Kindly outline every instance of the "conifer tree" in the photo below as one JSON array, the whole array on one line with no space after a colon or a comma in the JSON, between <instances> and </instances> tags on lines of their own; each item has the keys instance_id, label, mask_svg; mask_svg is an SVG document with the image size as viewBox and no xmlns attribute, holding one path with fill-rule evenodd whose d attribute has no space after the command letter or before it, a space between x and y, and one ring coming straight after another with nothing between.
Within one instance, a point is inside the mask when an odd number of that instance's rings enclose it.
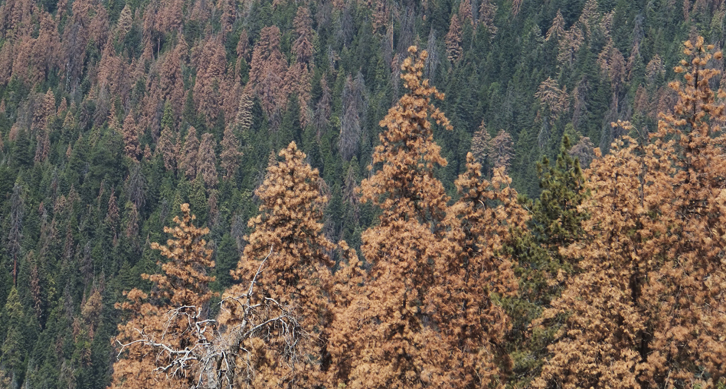
<instances>
[{"instance_id":1,"label":"conifer tree","mask_svg":"<svg viewBox=\"0 0 726 389\"><path fill-rule=\"evenodd\" d=\"M189 204L181 204L182 218L175 217L176 228L165 227L165 232L173 234L174 239L167 240L167 245L151 244L152 249L158 249L168 261L161 265L162 274L143 274L142 277L155 285L150 296L138 289L133 289L126 294L128 301L116 304L117 308L129 312L130 318L118 326L119 332L116 342L120 349L114 368L112 388L121 387L195 387L199 379L200 360L198 356L200 345L212 342L212 324L204 321L208 302L214 294L207 287L215 278L207 275L207 269L215 267L211 257L212 252L206 246L206 241L202 238L209 230L193 226L194 215L190 213ZM207 333L194 326L210 327Z\"/></svg>"},{"instance_id":2,"label":"conifer tree","mask_svg":"<svg viewBox=\"0 0 726 389\"><path fill-rule=\"evenodd\" d=\"M460 21L456 14L454 14L451 19L449 31L446 35L445 39L447 59L452 63L456 63L462 56L462 49L461 45L462 39L462 29Z\"/></svg>"},{"instance_id":3,"label":"conifer tree","mask_svg":"<svg viewBox=\"0 0 726 389\"><path fill-rule=\"evenodd\" d=\"M232 126L226 126L223 136L223 139L221 143L222 149L220 156L221 162L221 167L224 172L223 180L229 180L233 178L237 169L239 166L239 160L242 154L239 150L239 142L232 129Z\"/></svg>"},{"instance_id":4,"label":"conifer tree","mask_svg":"<svg viewBox=\"0 0 726 389\"><path fill-rule=\"evenodd\" d=\"M571 147L570 138L566 134L562 141L561 147L554 166L550 166L549 160L545 157L536 165L542 191L539 198L532 205L532 228L533 232L547 249L555 256L559 256L558 247L566 247L575 242L582 233L581 224L586 216L578 208L586 196L584 189L584 180L579 160L568 154Z\"/></svg>"},{"instance_id":5,"label":"conifer tree","mask_svg":"<svg viewBox=\"0 0 726 389\"><path fill-rule=\"evenodd\" d=\"M548 41L551 39L559 39L565 35L565 21L563 15L559 9L556 15L552 22L551 26L548 30L546 34L546 40Z\"/></svg>"},{"instance_id":6,"label":"conifer tree","mask_svg":"<svg viewBox=\"0 0 726 389\"><path fill-rule=\"evenodd\" d=\"M550 356L545 362L540 376L534 383L533 387L542 388L558 385L569 387L638 387L640 364L644 361L638 351L647 318L639 307L640 285L653 265L644 254L650 244L649 240L662 226L656 228L641 200L645 196L653 198L652 186L641 186L643 160L636 155L634 142L627 144L619 140L609 155L593 162L587 181L593 195L584 205L593 216L582 224L586 237L565 252L569 257L580 258L579 266L581 273L572 278L562 296L556 299L535 324L561 320L564 314L570 315L555 336L555 341L549 348Z\"/></svg>"},{"instance_id":7,"label":"conifer tree","mask_svg":"<svg viewBox=\"0 0 726 389\"><path fill-rule=\"evenodd\" d=\"M361 139L362 121L361 117L366 110L365 89L362 76L360 73L354 81L349 75L346 79L342 96L343 107L339 144L340 155L348 162L357 153Z\"/></svg>"},{"instance_id":8,"label":"conifer tree","mask_svg":"<svg viewBox=\"0 0 726 389\"><path fill-rule=\"evenodd\" d=\"M252 357L255 362L261 364L254 369L268 375L269 385L276 387L314 387L322 382L320 359L323 355L324 342L321 329L330 321L325 291L333 264L328 254L335 246L322 235L323 225L321 221L327 198L321 194L321 181L317 169L312 169L305 161L306 155L293 142L278 154L284 160L270 165L264 183L255 192L262 202L259 215L251 219L248 224L253 231L246 239L248 243L236 269L231 273L234 279L249 282L260 272L255 287L262 296L291 307L299 318L301 327L310 336L300 341L298 354L291 360L285 356L286 347L281 338L272 338L261 352L266 354ZM236 304L225 304L221 323L229 326L237 324L245 317ZM242 284L229 289L224 296L228 297L243 294L246 286Z\"/></svg>"},{"instance_id":9,"label":"conifer tree","mask_svg":"<svg viewBox=\"0 0 726 389\"><path fill-rule=\"evenodd\" d=\"M512 239L512 232L524 229L528 214L517 202L517 193L511 186L511 179L505 175L503 168L495 168L491 182L482 179L481 167L470 152L467 156L467 170L455 182L461 198L450 208L446 222L449 227L447 239L452 245L448 253L436 259L436 273L439 277L432 289L430 300L439 302L433 315L441 336L449 345L448 358L444 362L447 386L460 388L488 386L500 386L505 383L511 368L511 364L504 348L505 336L511 327L511 320L495 300L514 296L518 288L512 264L512 258L504 248Z\"/></svg>"},{"instance_id":10,"label":"conifer tree","mask_svg":"<svg viewBox=\"0 0 726 389\"><path fill-rule=\"evenodd\" d=\"M247 89L242 94L240 98L239 105L235 121L236 126L243 132L250 129L253 123L252 111L253 101L251 94Z\"/></svg>"},{"instance_id":11,"label":"conifer tree","mask_svg":"<svg viewBox=\"0 0 726 389\"><path fill-rule=\"evenodd\" d=\"M123 138L124 144L124 153L130 158L135 161L138 161L141 154L141 148L139 144L138 137L138 132L136 123L130 112L124 120L122 131Z\"/></svg>"},{"instance_id":12,"label":"conifer tree","mask_svg":"<svg viewBox=\"0 0 726 389\"><path fill-rule=\"evenodd\" d=\"M197 169L197 174L201 175L207 188L215 188L218 182L218 177L216 167L216 154L215 150L216 146L216 142L212 133L204 133L202 137L201 143L199 147L197 155L198 159L196 163Z\"/></svg>"},{"instance_id":13,"label":"conifer tree","mask_svg":"<svg viewBox=\"0 0 726 389\"><path fill-rule=\"evenodd\" d=\"M310 12L307 7L302 6L298 8L293 24L295 31L296 38L293 44L292 49L297 58L297 62L304 63L308 63L312 60L313 52L312 37L313 32L311 27L312 21L310 16Z\"/></svg>"},{"instance_id":14,"label":"conifer tree","mask_svg":"<svg viewBox=\"0 0 726 389\"><path fill-rule=\"evenodd\" d=\"M507 303L507 311L513 319L513 330L509 337L514 363L514 373L518 375L515 385L521 382L528 382L539 374L548 345L552 342L558 328L555 323L546 328L536 328L531 335L526 335L528 327L561 292L569 275L573 274L577 268L578 257L564 257L558 249L566 247L580 239L583 235L582 222L587 216L579 207L586 197L584 177L577 160L569 154L569 138L565 135L555 164L551 166L546 156L537 165L537 169L541 191L539 198L532 201L523 198L519 201L529 210L531 218L528 222L527 228L513 231L514 239L507 243L507 248L519 262L515 268L519 280L519 296Z\"/></svg>"},{"instance_id":15,"label":"conifer tree","mask_svg":"<svg viewBox=\"0 0 726 389\"><path fill-rule=\"evenodd\" d=\"M6 330L2 344L0 344L0 363L9 374L11 379L17 383L21 382L23 374L25 373L24 364L26 357L26 348L24 336L24 329L27 324L25 314L17 290L14 286L11 290L3 309L3 319Z\"/></svg>"},{"instance_id":16,"label":"conifer tree","mask_svg":"<svg viewBox=\"0 0 726 389\"><path fill-rule=\"evenodd\" d=\"M290 85L283 85L284 77L287 70L287 64L280 50L280 29L276 26L270 26L262 29L260 33L260 38L254 48L250 65L249 82L260 97L265 113L269 116L275 111L281 109L287 101L287 93L289 90Z\"/></svg>"},{"instance_id":17,"label":"conifer tree","mask_svg":"<svg viewBox=\"0 0 726 389\"><path fill-rule=\"evenodd\" d=\"M199 145L199 141L196 134L196 129L193 127L189 127L182 151L182 155L180 156L179 167L180 171L184 173L189 180L193 180L197 174L197 169Z\"/></svg>"},{"instance_id":18,"label":"conifer tree","mask_svg":"<svg viewBox=\"0 0 726 389\"><path fill-rule=\"evenodd\" d=\"M489 0L482 0L479 7L479 11L478 18L483 27L488 31L490 35L490 39L493 39L494 35L497 33L498 29L494 22L494 20L498 7L493 1Z\"/></svg>"},{"instance_id":19,"label":"conifer tree","mask_svg":"<svg viewBox=\"0 0 726 389\"><path fill-rule=\"evenodd\" d=\"M663 206L662 223L668 226L667 232L658 236L658 246L650 248L652 261L663 260L662 265L655 274L649 274L648 286L643 293L649 316L653 324L651 341L644 374L650 385L687 385L697 376L704 386L715 385L726 377L723 367L726 362L726 351L724 335L726 331L726 269L722 261L726 250L726 227L723 222L726 212L726 194L723 183L726 178L726 134L723 130L723 124L726 120L725 106L722 99L726 96L725 90L712 91L710 81L721 76L718 63L724 58L720 51L714 53L714 45L705 45L703 36L684 43L685 59L675 69L675 73L684 73L684 82L674 81L670 85L678 94L679 98L671 113L661 114L649 159L658 160L664 157L670 162L657 165L657 173L671 176L671 185L664 184L664 190L657 199L668 204Z\"/></svg>"},{"instance_id":20,"label":"conifer tree","mask_svg":"<svg viewBox=\"0 0 726 389\"><path fill-rule=\"evenodd\" d=\"M169 127L164 127L157 143L156 153L161 155L164 162L164 166L167 171L175 172L177 160L178 158L176 140L174 135Z\"/></svg>"},{"instance_id":21,"label":"conifer tree","mask_svg":"<svg viewBox=\"0 0 726 389\"><path fill-rule=\"evenodd\" d=\"M505 173L509 168L514 155L513 144L511 136L505 130L500 130L496 137L492 138L490 143L491 157L491 162L494 168L499 168L503 167Z\"/></svg>"},{"instance_id":22,"label":"conifer tree","mask_svg":"<svg viewBox=\"0 0 726 389\"><path fill-rule=\"evenodd\" d=\"M582 137L569 151L570 155L578 159L582 168L588 168L595 155L594 146L592 142L589 137Z\"/></svg>"},{"instance_id":23,"label":"conifer tree","mask_svg":"<svg viewBox=\"0 0 726 389\"><path fill-rule=\"evenodd\" d=\"M379 225L364 232L361 250L372 268L363 285L345 313L338 316L331 332L330 347L333 368L330 372L330 385L373 388L396 387L418 388L430 385L434 387L445 386L454 379L446 375L444 359L450 353L447 342L438 335L431 320L438 301L429 301L429 290L434 284L434 262L445 253L448 245L444 239L443 221L445 217L447 198L442 183L433 177L433 168L447 164L433 140L431 119L446 129L451 129L448 119L430 101L432 97L442 100L444 96L422 79L426 51L419 53L415 46L408 49L411 56L403 62L401 76L408 91L379 124L387 129L380 136L381 144L376 147L372 161L378 168L372 177L362 182L361 199L380 208Z\"/></svg>"},{"instance_id":24,"label":"conifer tree","mask_svg":"<svg viewBox=\"0 0 726 389\"><path fill-rule=\"evenodd\" d=\"M707 68L710 58L721 59L721 53L711 54L713 47L704 45L702 37L685 43L686 60L675 71L684 74L685 83L670 83L680 96L672 112L662 114L652 143L643 145L626 136L617 141L611 154L593 162L588 179L592 197L583 205L592 218L582 223L585 237L562 252L568 256L579 259L582 273L573 278L563 294L542 317L542 324L569 315L550 349L550 355L535 386L639 387L712 387L723 379L722 363L726 358L723 337L726 321L722 315L725 273L720 259L724 248L722 223L715 221L726 212L721 198L724 162L722 123L725 119L724 105L716 102L717 94L710 89L709 80L719 74L719 70ZM618 123L626 129L633 126Z\"/></svg>"},{"instance_id":25,"label":"conifer tree","mask_svg":"<svg viewBox=\"0 0 726 389\"><path fill-rule=\"evenodd\" d=\"M491 137L483 120L478 129L473 135L471 145L471 152L475 162L481 165L484 173L488 175L491 167L492 149L491 148Z\"/></svg>"}]
</instances>

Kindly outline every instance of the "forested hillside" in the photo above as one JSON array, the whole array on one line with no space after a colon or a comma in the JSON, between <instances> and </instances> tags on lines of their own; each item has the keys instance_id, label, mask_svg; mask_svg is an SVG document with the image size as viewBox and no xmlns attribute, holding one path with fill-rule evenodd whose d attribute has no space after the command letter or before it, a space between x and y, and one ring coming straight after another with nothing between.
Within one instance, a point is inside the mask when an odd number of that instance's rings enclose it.
<instances>
[{"instance_id":1,"label":"forested hillside","mask_svg":"<svg viewBox=\"0 0 726 389\"><path fill-rule=\"evenodd\" d=\"M726 172L723 58L726 6L723 0L300 0L1 0L0 11L0 388L187 387L463 388L484 387L716 387L726 380Z\"/></svg>"}]
</instances>

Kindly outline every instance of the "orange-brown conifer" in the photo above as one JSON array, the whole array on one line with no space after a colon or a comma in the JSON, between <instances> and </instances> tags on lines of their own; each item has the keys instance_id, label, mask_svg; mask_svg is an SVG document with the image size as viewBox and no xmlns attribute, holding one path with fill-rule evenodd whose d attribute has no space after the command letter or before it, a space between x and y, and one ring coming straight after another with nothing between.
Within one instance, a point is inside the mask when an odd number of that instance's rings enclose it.
<instances>
[{"instance_id":1,"label":"orange-brown conifer","mask_svg":"<svg viewBox=\"0 0 726 389\"><path fill-rule=\"evenodd\" d=\"M363 232L362 252L372 268L359 292L351 299L349 308L337 317L330 336L330 350L334 367L330 371L330 386L343 384L351 388L412 388L445 386L452 380L445 372L445 360L450 353L449 345L437 332L433 316L440 302L429 299L429 291L435 283L433 263L445 253L450 246L445 240L443 221L445 217L447 198L442 183L433 177L434 167L447 165L433 139L431 119L450 130L450 125L444 114L431 104L431 97L443 99L443 95L421 78L427 53L411 47L408 52L412 55L403 62L401 76L408 91L379 124L387 129L380 136L381 144L375 148L373 163L380 167L372 177L362 182L362 201L369 202L381 208L380 225Z\"/></svg>"},{"instance_id":2,"label":"orange-brown conifer","mask_svg":"<svg viewBox=\"0 0 726 389\"><path fill-rule=\"evenodd\" d=\"M627 136L615 144L613 153L594 162L587 176L592 197L583 205L592 218L582 223L587 238L568 247L565 254L579 258L582 272L573 279L561 298L554 301L542 318L543 323L569 316L550 349L551 354L534 386L541 388L554 386L576 387L714 387L724 376L723 365L726 355L723 335L726 331L725 305L726 279L722 258L726 244L723 223L726 207L723 183L726 172L725 138L721 129L726 117L723 104L716 102L726 94L710 90L709 80L719 75L719 70L707 68L710 58L721 59L721 53L710 54L714 47L704 45L703 38L684 44L687 57L675 71L684 74L685 83L670 83L680 97L672 112L662 114L651 144L639 145ZM629 124L617 123L624 129L633 129Z\"/></svg>"},{"instance_id":3,"label":"orange-brown conifer","mask_svg":"<svg viewBox=\"0 0 726 389\"><path fill-rule=\"evenodd\" d=\"M260 387L313 387L321 383L320 367L324 344L321 328L329 322L328 303L325 291L333 264L327 253L335 247L322 234L323 225L321 221L327 198L321 195L319 172L305 162L306 155L293 142L278 154L284 160L270 165L264 183L255 192L261 201L260 214L249 221L249 225L254 231L246 238L249 242L237 267L232 273L234 278L248 282L260 271L256 286L261 295L288 307L295 313L306 336L297 343L298 351L293 355L286 355L288 348L281 337L272 337L254 353L264 353L252 357L255 370L266 376ZM236 304L225 304L221 323L228 325L238 325L244 316ZM233 286L224 294L228 297L243 294L246 286Z\"/></svg>"},{"instance_id":4,"label":"orange-brown conifer","mask_svg":"<svg viewBox=\"0 0 726 389\"><path fill-rule=\"evenodd\" d=\"M196 134L196 130L194 127L190 127L188 131L182 152L181 158L179 161L179 170L184 173L188 179L192 180L196 177L199 145L199 141Z\"/></svg>"},{"instance_id":5,"label":"orange-brown conifer","mask_svg":"<svg viewBox=\"0 0 726 389\"><path fill-rule=\"evenodd\" d=\"M214 267L210 250L206 248L206 241L202 238L209 230L195 227L192 223L195 218L190 212L188 204L182 204L182 218L175 217L176 228L165 228L165 232L173 234L174 239L168 240L166 247L152 242L152 248L160 250L162 255L169 260L160 266L164 274L141 275L155 285L150 300L147 294L137 289L131 290L126 296L129 301L115 305L131 314L129 320L119 325L119 334L115 340L120 347L119 358L114 365L112 388L130 387L145 388L155 387L168 388L194 387L200 380L199 369L201 345L211 342L212 331L200 331L196 326L208 327L211 323L204 322L208 301L214 294L207 286L215 278L207 275L207 269Z\"/></svg>"},{"instance_id":6,"label":"orange-brown conifer","mask_svg":"<svg viewBox=\"0 0 726 389\"><path fill-rule=\"evenodd\" d=\"M446 51L447 57L450 62L454 63L458 61L461 57L463 52L461 45L462 39L462 28L458 16L454 14L451 19L449 30L445 37Z\"/></svg>"},{"instance_id":7,"label":"orange-brown conifer","mask_svg":"<svg viewBox=\"0 0 726 389\"><path fill-rule=\"evenodd\" d=\"M197 157L197 174L201 175L207 188L215 188L218 182L218 176L216 168L216 154L215 150L216 146L216 142L212 133L204 133L202 137L201 143L198 150Z\"/></svg>"},{"instance_id":8,"label":"orange-brown conifer","mask_svg":"<svg viewBox=\"0 0 726 389\"><path fill-rule=\"evenodd\" d=\"M123 139L125 145L124 150L125 154L130 158L136 161L138 161L142 151L138 139L138 131L136 123L132 115L129 113L125 119L123 125L122 133Z\"/></svg>"}]
</instances>

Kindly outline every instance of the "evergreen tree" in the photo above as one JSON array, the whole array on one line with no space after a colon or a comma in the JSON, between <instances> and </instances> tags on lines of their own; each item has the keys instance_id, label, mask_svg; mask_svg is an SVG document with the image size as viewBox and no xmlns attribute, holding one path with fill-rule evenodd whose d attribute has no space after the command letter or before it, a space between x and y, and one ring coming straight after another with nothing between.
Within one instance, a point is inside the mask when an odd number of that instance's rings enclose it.
<instances>
[{"instance_id":1,"label":"evergreen tree","mask_svg":"<svg viewBox=\"0 0 726 389\"><path fill-rule=\"evenodd\" d=\"M113 387L153 387L161 380L166 387L195 386L198 380L200 362L192 353L195 347L210 341L196 329L194 325L209 325L203 322L208 302L215 294L208 289L209 283L214 281L214 276L207 276L207 268L214 268L214 263L211 259L212 251L206 248L206 242L202 237L210 230L196 227L192 224L195 218L190 212L188 204L182 204L182 218L173 218L178 227L172 228L165 227L165 232L173 234L174 240L168 240L165 246L152 242L152 249L158 249L169 260L161 265L162 274L141 275L155 286L151 296L138 289L133 289L125 294L128 301L116 304L116 308L128 311L131 315L127 321L118 325L119 335L115 338L119 351L119 360L114 364ZM177 359L184 350L191 356L187 359Z\"/></svg>"},{"instance_id":2,"label":"evergreen tree","mask_svg":"<svg viewBox=\"0 0 726 389\"><path fill-rule=\"evenodd\" d=\"M401 75L408 92L379 124L387 129L380 136L381 143L374 152L373 163L379 166L374 175L361 183L362 200L380 207L379 225L364 232L361 250L372 266L371 271L345 311L337 316L331 332L330 347L334 369L330 371L330 386L345 385L355 387L404 387L445 386L459 379L445 370L445 360L450 351L445 337L438 336L432 320L441 302L434 299L429 290L434 287L434 264L445 254L449 244L443 239L447 197L442 184L433 175L434 168L446 164L434 142L430 118L450 130L449 120L430 103L431 96L442 100L444 96L422 79L426 51L419 55L416 47L410 47L410 57L403 62Z\"/></svg>"},{"instance_id":3,"label":"evergreen tree","mask_svg":"<svg viewBox=\"0 0 726 389\"><path fill-rule=\"evenodd\" d=\"M322 382L320 361L325 355L325 339L321 330L330 320L325 291L329 282L331 262L328 253L335 246L322 235L322 214L327 200L321 193L321 180L316 169L312 169L305 161L306 155L299 150L294 142L278 154L284 160L270 164L264 183L255 193L261 199L260 214L250 220L249 225L254 231L245 239L249 242L245 247L243 255L232 275L236 280L250 282L259 272L260 278L255 282L260 295L283 304L293 306L295 314L299 315L301 328L309 334L299 345L299 366L286 360L286 347L281 338L273 337L267 341L264 348L256 352L264 352L264 356L253 356L255 370L263 372L281 385L287 387L314 387ZM224 304L227 309L220 319L222 323L229 326L239 324L245 317L239 306L232 304ZM242 295L248 286L244 283L228 289L223 296Z\"/></svg>"},{"instance_id":4,"label":"evergreen tree","mask_svg":"<svg viewBox=\"0 0 726 389\"><path fill-rule=\"evenodd\" d=\"M17 288L13 287L8 296L7 301L3 309L3 319L6 330L2 345L0 347L0 363L4 368L12 383L12 387L20 387L24 379L26 363L27 341L24 334L27 323L24 310L19 297Z\"/></svg>"},{"instance_id":5,"label":"evergreen tree","mask_svg":"<svg viewBox=\"0 0 726 389\"><path fill-rule=\"evenodd\" d=\"M239 142L233 131L231 126L227 126L225 130L223 139L221 143L222 149L220 156L221 162L221 167L224 172L224 180L229 180L234 178L236 172L239 167L239 160L242 154L239 150Z\"/></svg>"}]
</instances>

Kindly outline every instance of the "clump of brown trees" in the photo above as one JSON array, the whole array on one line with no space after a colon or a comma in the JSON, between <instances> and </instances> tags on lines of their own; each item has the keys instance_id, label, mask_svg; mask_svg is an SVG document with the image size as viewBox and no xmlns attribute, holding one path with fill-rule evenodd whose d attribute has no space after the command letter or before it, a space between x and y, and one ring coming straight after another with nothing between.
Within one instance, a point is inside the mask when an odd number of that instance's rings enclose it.
<instances>
[{"instance_id":1,"label":"clump of brown trees","mask_svg":"<svg viewBox=\"0 0 726 389\"><path fill-rule=\"evenodd\" d=\"M128 301L119 305L127 315L116 341L120 357L114 366L114 387L455 388L502 387L511 379L512 364L506 348L512 321L502 301L518 298L519 283L512 241L529 228L530 214L518 199L503 165L495 162L490 181L482 175L482 151L467 156L466 171L456 180L457 200L452 202L433 172L447 163L433 139L433 125L451 129L448 119L431 101L445 97L422 78L427 53L412 46L400 69L406 93L380 123L384 128L373 156L372 174L358 188L360 199L380 209L379 223L363 233L361 251L367 269L345 242L331 243L323 234L323 213L327 200L321 178L294 142L272 159L264 182L255 192L261 203L259 216L249 220L249 242L232 276L239 282L220 296L218 317L210 317L212 255L202 237L209 231L193 225L194 217L185 203L166 246L152 245L168 260L161 265L162 274L143 276L153 284L151 295L135 289L127 293ZM724 257L726 238L726 158L723 133L725 92L709 88L721 73L709 65L722 57L700 39L685 44L685 59L675 72L684 73L684 81L670 84L680 97L671 112L661 114L657 132L648 139L619 138L608 156L597 155L586 172L581 195L588 195L578 210L589 217L578 219L580 233L558 249L570 267L556 276L564 291L553 299L529 330L559 325L539 375L530 385L539 388L568 387L714 387L724 380L726 356L726 268ZM343 259L336 266L330 258L337 249ZM489 145L484 128L479 143ZM629 131L633 126L623 122L616 124Z\"/></svg>"}]
</instances>

